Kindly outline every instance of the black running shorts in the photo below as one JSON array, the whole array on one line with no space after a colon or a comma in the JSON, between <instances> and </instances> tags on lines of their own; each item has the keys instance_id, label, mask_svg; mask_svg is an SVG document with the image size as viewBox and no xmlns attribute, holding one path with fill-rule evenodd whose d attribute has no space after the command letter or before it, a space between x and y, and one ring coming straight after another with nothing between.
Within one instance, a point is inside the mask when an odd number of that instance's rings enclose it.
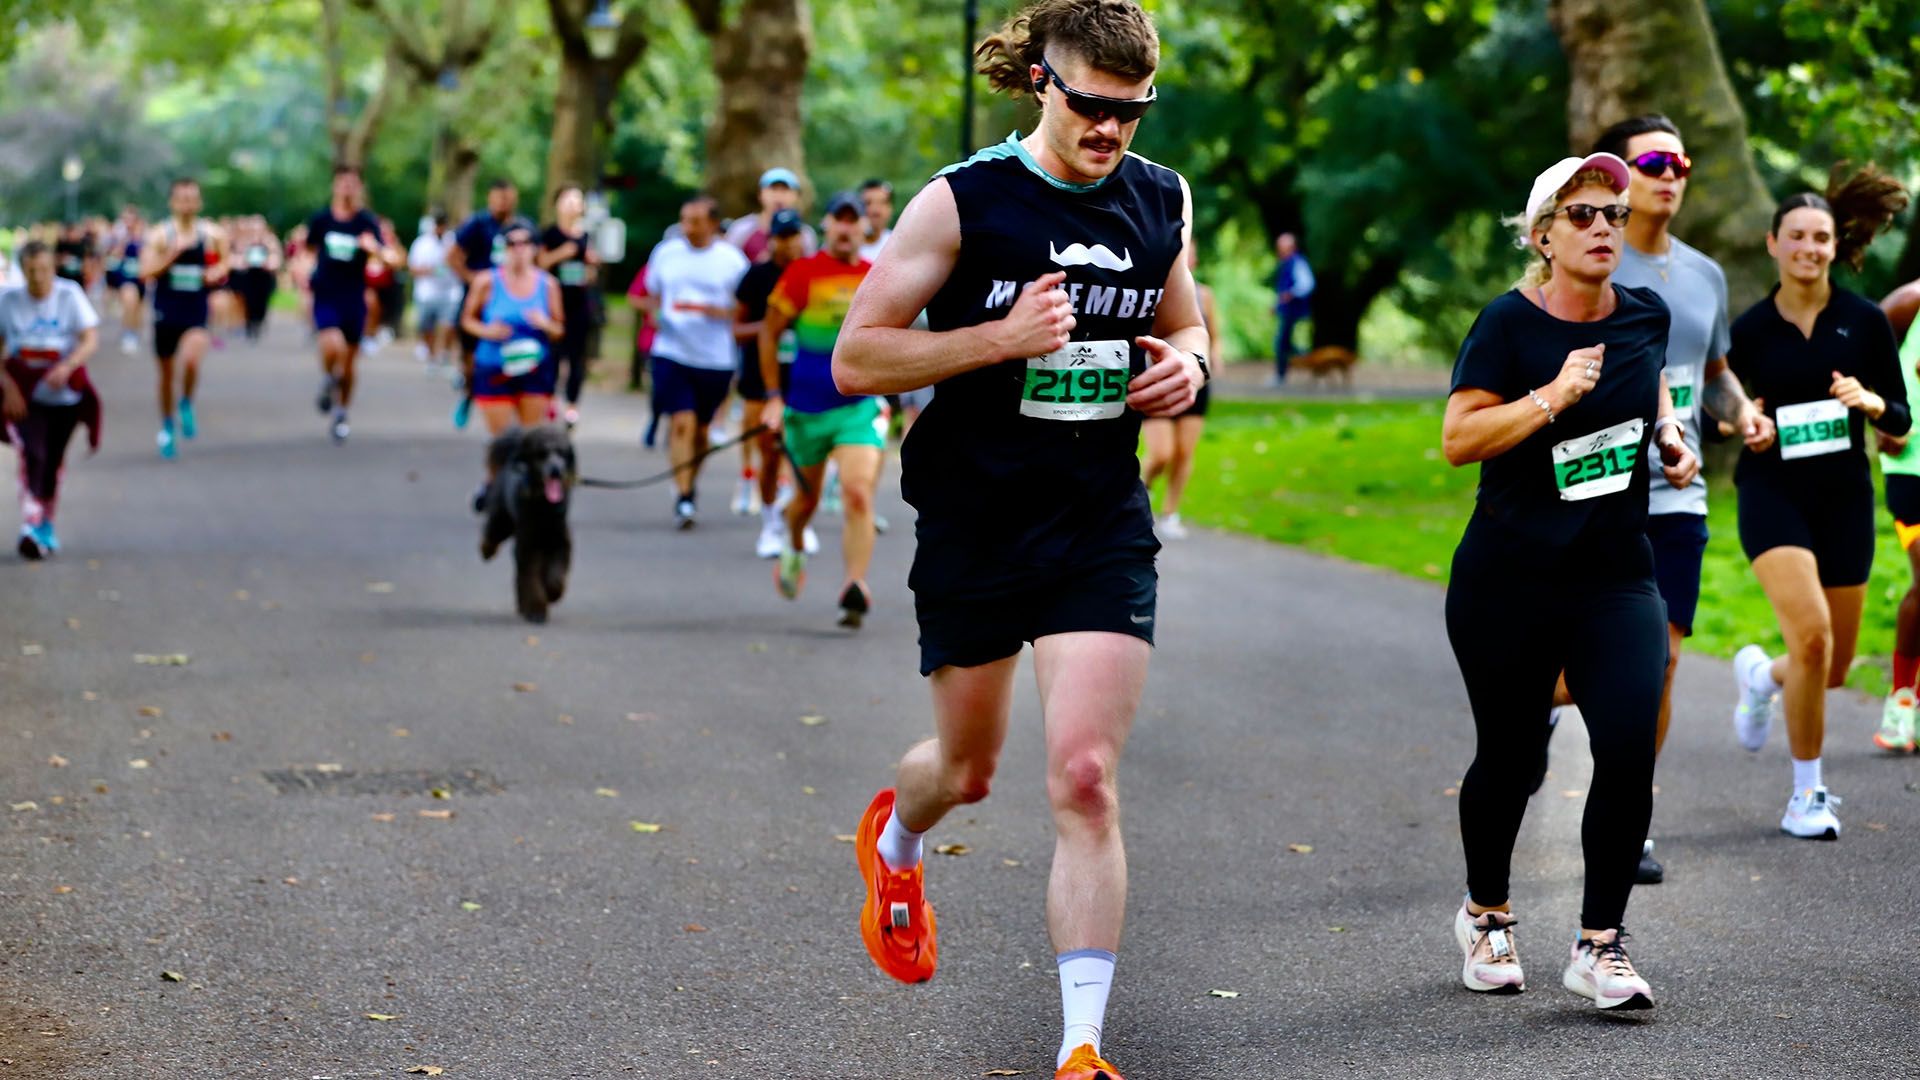
<instances>
[{"instance_id":1,"label":"black running shorts","mask_svg":"<svg viewBox=\"0 0 1920 1080\"><path fill-rule=\"evenodd\" d=\"M1157 601L1157 574L1152 553L1121 553L1108 560L1052 574L1026 577L1025 581L962 593L915 594L923 677L945 666L976 667L1019 654L1024 644L1051 635L1073 632L1110 632L1131 635L1153 644ZM921 563L928 554L924 546L915 559Z\"/></svg>"},{"instance_id":2,"label":"black running shorts","mask_svg":"<svg viewBox=\"0 0 1920 1080\"><path fill-rule=\"evenodd\" d=\"M1748 476L1738 484L1738 521L1741 544L1750 561L1773 548L1787 546L1809 549L1816 557L1820 584L1829 588L1863 585L1868 581L1874 554L1875 534L1874 493L1870 486L1854 489L1792 488L1771 477Z\"/></svg>"}]
</instances>

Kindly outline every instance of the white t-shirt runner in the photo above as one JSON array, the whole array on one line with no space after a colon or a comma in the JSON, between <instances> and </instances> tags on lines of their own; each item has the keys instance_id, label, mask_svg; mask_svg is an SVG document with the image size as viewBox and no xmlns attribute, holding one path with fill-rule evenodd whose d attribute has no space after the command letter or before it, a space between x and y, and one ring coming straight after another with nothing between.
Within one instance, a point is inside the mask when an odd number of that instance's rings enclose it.
<instances>
[{"instance_id":1,"label":"white t-shirt runner","mask_svg":"<svg viewBox=\"0 0 1920 1080\"><path fill-rule=\"evenodd\" d=\"M56 278L51 292L43 299L35 300L24 286L0 291L0 356L9 359L17 356L33 367L49 368L70 354L84 330L97 327L100 319L81 287L68 279ZM43 383L36 390L35 398L45 404L68 405L78 403L80 395L70 389L57 391Z\"/></svg>"},{"instance_id":2,"label":"white t-shirt runner","mask_svg":"<svg viewBox=\"0 0 1920 1080\"><path fill-rule=\"evenodd\" d=\"M442 237L427 230L419 235L410 248L407 261L413 276L413 294L416 303L429 305L458 300L461 290L461 284L446 263L447 249L452 246L452 234Z\"/></svg>"},{"instance_id":3,"label":"white t-shirt runner","mask_svg":"<svg viewBox=\"0 0 1920 1080\"><path fill-rule=\"evenodd\" d=\"M652 354L695 369L734 371L738 364L731 317L717 318L692 309L700 305L734 310L736 288L750 265L742 251L718 238L703 248L695 248L680 236L661 241L648 258L645 285L649 294L660 298Z\"/></svg>"},{"instance_id":4,"label":"white t-shirt runner","mask_svg":"<svg viewBox=\"0 0 1920 1080\"><path fill-rule=\"evenodd\" d=\"M1726 280L1720 265L1698 250L1673 237L1669 251L1663 256L1649 256L1623 242L1618 266L1611 279L1621 286L1650 288L1666 302L1672 318L1667 351L1665 371L1676 417L1681 421L1685 443L1698 459L1701 454L1700 420L1705 415L1700 402L1707 362L1727 356L1731 348ZM1650 474L1649 513L1654 514L1686 513L1704 515L1708 512L1706 478L1700 474L1686 490L1675 489L1667 482L1659 454L1648 454Z\"/></svg>"}]
</instances>

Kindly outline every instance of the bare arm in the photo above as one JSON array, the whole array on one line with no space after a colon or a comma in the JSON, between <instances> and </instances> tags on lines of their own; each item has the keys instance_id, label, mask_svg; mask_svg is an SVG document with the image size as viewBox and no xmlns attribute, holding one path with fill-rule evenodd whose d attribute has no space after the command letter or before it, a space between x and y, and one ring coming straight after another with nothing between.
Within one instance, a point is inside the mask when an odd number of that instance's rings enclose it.
<instances>
[{"instance_id":1,"label":"bare arm","mask_svg":"<svg viewBox=\"0 0 1920 1080\"><path fill-rule=\"evenodd\" d=\"M856 292L836 344L831 366L837 387L847 395L878 395L910 391L1014 357L1040 355L1060 345L1030 349L1008 332L1010 318L943 332L909 329L954 269L960 249L960 223L951 188L943 179L934 179L907 205L889 243ZM1065 276L1054 272L1029 285L1014 307L1020 308L1037 289L1052 291ZM1059 343L1071 328L1071 315Z\"/></svg>"},{"instance_id":2,"label":"bare arm","mask_svg":"<svg viewBox=\"0 0 1920 1080\"><path fill-rule=\"evenodd\" d=\"M775 308L770 306L765 317L759 325L759 361L767 400L777 402L780 397L780 364L778 354L778 344L781 336L791 324L792 320Z\"/></svg>"},{"instance_id":3,"label":"bare arm","mask_svg":"<svg viewBox=\"0 0 1920 1080\"><path fill-rule=\"evenodd\" d=\"M172 262L176 253L172 251L166 241L166 232L163 227L155 226L148 234L143 244L139 258L139 275L144 278L153 278L165 270Z\"/></svg>"},{"instance_id":4,"label":"bare arm","mask_svg":"<svg viewBox=\"0 0 1920 1080\"><path fill-rule=\"evenodd\" d=\"M1547 413L1527 397L1508 403L1492 391L1468 387L1453 392L1448 399L1442 434L1443 452L1451 465L1459 466L1488 460L1510 451L1549 423Z\"/></svg>"},{"instance_id":5,"label":"bare arm","mask_svg":"<svg viewBox=\"0 0 1920 1080\"><path fill-rule=\"evenodd\" d=\"M1737 377L1731 372L1728 360L1723 357L1707 362L1700 403L1707 414L1739 434L1747 447L1756 453L1764 453L1775 439L1775 426L1759 404L1748 398Z\"/></svg>"},{"instance_id":6,"label":"bare arm","mask_svg":"<svg viewBox=\"0 0 1920 1080\"><path fill-rule=\"evenodd\" d=\"M571 257L577 247L573 241L567 241L558 247L550 249L543 247L535 253L535 264L542 270L549 270Z\"/></svg>"},{"instance_id":7,"label":"bare arm","mask_svg":"<svg viewBox=\"0 0 1920 1080\"><path fill-rule=\"evenodd\" d=\"M464 248L458 243L456 238L456 242L450 245L446 253L446 264L465 285L472 287L476 276L468 267Z\"/></svg>"},{"instance_id":8,"label":"bare arm","mask_svg":"<svg viewBox=\"0 0 1920 1080\"><path fill-rule=\"evenodd\" d=\"M474 280L461 315L461 325L470 334L477 338L497 341L504 340L511 335L506 327L492 325L483 321L480 316L491 290L492 276L488 275Z\"/></svg>"},{"instance_id":9,"label":"bare arm","mask_svg":"<svg viewBox=\"0 0 1920 1080\"><path fill-rule=\"evenodd\" d=\"M764 319L757 321L749 322L745 320L746 304L737 302L736 306L733 336L738 342L758 341L761 329L765 323Z\"/></svg>"},{"instance_id":10,"label":"bare arm","mask_svg":"<svg viewBox=\"0 0 1920 1080\"><path fill-rule=\"evenodd\" d=\"M1899 287L1880 303L1893 329L1896 342L1903 341L1920 310L1920 280Z\"/></svg>"}]
</instances>

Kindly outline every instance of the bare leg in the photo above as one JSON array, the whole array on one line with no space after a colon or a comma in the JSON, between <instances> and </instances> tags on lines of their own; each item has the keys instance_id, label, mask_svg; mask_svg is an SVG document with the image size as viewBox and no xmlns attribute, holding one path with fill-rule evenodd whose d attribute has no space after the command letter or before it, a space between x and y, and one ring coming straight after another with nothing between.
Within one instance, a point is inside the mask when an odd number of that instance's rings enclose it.
<instances>
[{"instance_id":1,"label":"bare leg","mask_svg":"<svg viewBox=\"0 0 1920 1080\"><path fill-rule=\"evenodd\" d=\"M1782 688L1781 698L1788 730L1790 751L1795 759L1805 761L1819 758L1824 739L1824 705L1835 653L1833 621L1826 594L1820 587L1816 560L1811 550L1795 547L1778 547L1765 552L1753 561L1753 568L1773 608L1789 652L1773 664L1773 678Z\"/></svg>"},{"instance_id":2,"label":"bare leg","mask_svg":"<svg viewBox=\"0 0 1920 1080\"><path fill-rule=\"evenodd\" d=\"M1056 953L1084 949L1118 950L1124 919L1128 874L1120 826L1117 766L1143 692L1152 646L1133 636L1102 632L1078 632L1043 637L1035 642L1035 664L1048 746L1048 784L1057 834L1048 892L1048 925Z\"/></svg>"},{"instance_id":3,"label":"bare leg","mask_svg":"<svg viewBox=\"0 0 1920 1080\"><path fill-rule=\"evenodd\" d=\"M803 468L798 471L799 483L784 512L791 546L793 551L804 551L804 532L818 506L826 472L826 462Z\"/></svg>"},{"instance_id":4,"label":"bare leg","mask_svg":"<svg viewBox=\"0 0 1920 1080\"><path fill-rule=\"evenodd\" d=\"M158 373L158 388L157 397L160 415L163 424L171 423L174 418L175 405L174 394L174 359L170 357L156 357L156 365Z\"/></svg>"},{"instance_id":5,"label":"bare leg","mask_svg":"<svg viewBox=\"0 0 1920 1080\"><path fill-rule=\"evenodd\" d=\"M476 408L480 413L489 435L495 437L516 426L519 422L518 410L513 399L504 398L476 399Z\"/></svg>"},{"instance_id":6,"label":"bare leg","mask_svg":"<svg viewBox=\"0 0 1920 1080\"><path fill-rule=\"evenodd\" d=\"M1655 746L1656 758L1662 749L1668 732L1672 709L1672 690L1685 636L1678 627L1668 623L1669 657L1665 671L1661 702L1657 722Z\"/></svg>"},{"instance_id":7,"label":"bare leg","mask_svg":"<svg viewBox=\"0 0 1920 1080\"><path fill-rule=\"evenodd\" d=\"M203 329L193 329L182 336L176 357L183 367L181 397L190 401L194 398L197 387L200 362L208 350L210 343L209 332Z\"/></svg>"},{"instance_id":8,"label":"bare leg","mask_svg":"<svg viewBox=\"0 0 1920 1080\"><path fill-rule=\"evenodd\" d=\"M1172 421L1163 419L1149 419L1142 422L1141 431L1146 453L1142 471L1142 480L1149 489L1171 462L1174 451L1174 426Z\"/></svg>"},{"instance_id":9,"label":"bare leg","mask_svg":"<svg viewBox=\"0 0 1920 1080\"><path fill-rule=\"evenodd\" d=\"M833 450L832 457L838 463L841 482L843 522L843 556L848 583L865 582L875 542L874 499L882 463L882 450L867 446L841 446Z\"/></svg>"},{"instance_id":10,"label":"bare leg","mask_svg":"<svg viewBox=\"0 0 1920 1080\"><path fill-rule=\"evenodd\" d=\"M1183 416L1173 420L1173 455L1167 474L1167 485L1163 508L1169 514L1177 513L1185 490L1192 473L1197 445L1205 426L1205 418L1200 416Z\"/></svg>"},{"instance_id":11,"label":"bare leg","mask_svg":"<svg viewBox=\"0 0 1920 1080\"><path fill-rule=\"evenodd\" d=\"M337 383L336 404L338 408L345 409L350 406L356 379L356 362L359 351L358 345L346 345L343 338L341 353L336 373Z\"/></svg>"},{"instance_id":12,"label":"bare leg","mask_svg":"<svg viewBox=\"0 0 1920 1080\"><path fill-rule=\"evenodd\" d=\"M1019 659L1018 654L974 668L943 667L930 676L937 736L913 747L903 758L897 770L895 812L904 828L921 833L933 828L954 806L981 801L987 796L1009 722L1014 677Z\"/></svg>"},{"instance_id":13,"label":"bare leg","mask_svg":"<svg viewBox=\"0 0 1920 1080\"><path fill-rule=\"evenodd\" d=\"M517 417L520 424L525 427L533 427L546 423L550 417L552 408L551 397L547 395L528 395L517 399Z\"/></svg>"},{"instance_id":14,"label":"bare leg","mask_svg":"<svg viewBox=\"0 0 1920 1080\"><path fill-rule=\"evenodd\" d=\"M668 445L670 460L676 463L688 462L695 453L695 433L698 427L696 414L690 410L671 414L668 430ZM694 489L696 469L690 465L675 469L675 485L680 497L690 497Z\"/></svg>"}]
</instances>

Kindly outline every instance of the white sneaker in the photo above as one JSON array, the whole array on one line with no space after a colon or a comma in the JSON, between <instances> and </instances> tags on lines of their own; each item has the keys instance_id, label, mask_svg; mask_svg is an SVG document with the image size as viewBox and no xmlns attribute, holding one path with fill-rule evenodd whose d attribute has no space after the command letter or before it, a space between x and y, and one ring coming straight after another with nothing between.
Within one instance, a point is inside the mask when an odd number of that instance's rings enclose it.
<instances>
[{"instance_id":1,"label":"white sneaker","mask_svg":"<svg viewBox=\"0 0 1920 1080\"><path fill-rule=\"evenodd\" d=\"M1174 540L1184 540L1189 538L1189 534L1178 513L1171 513L1162 518L1158 528L1159 534L1164 538Z\"/></svg>"},{"instance_id":2,"label":"white sneaker","mask_svg":"<svg viewBox=\"0 0 1920 1080\"><path fill-rule=\"evenodd\" d=\"M772 522L764 522L756 543L755 552L757 558L764 559L777 558L782 550L786 530L783 523L776 520Z\"/></svg>"},{"instance_id":3,"label":"white sneaker","mask_svg":"<svg viewBox=\"0 0 1920 1080\"><path fill-rule=\"evenodd\" d=\"M1650 1010L1654 1004L1649 985L1635 970L1623 947L1621 930L1610 930L1594 938L1578 940L1572 948L1571 960L1563 974L1563 986L1592 1000L1600 1009Z\"/></svg>"},{"instance_id":4,"label":"white sneaker","mask_svg":"<svg viewBox=\"0 0 1920 1080\"><path fill-rule=\"evenodd\" d=\"M416 344L414 349L416 360L424 364L431 362L431 353L427 345L423 342Z\"/></svg>"},{"instance_id":5,"label":"white sneaker","mask_svg":"<svg viewBox=\"0 0 1920 1080\"><path fill-rule=\"evenodd\" d=\"M820 542L818 536L813 527L809 526L804 529L803 536L803 550L806 555L816 555L820 549Z\"/></svg>"},{"instance_id":6,"label":"white sneaker","mask_svg":"<svg viewBox=\"0 0 1920 1080\"><path fill-rule=\"evenodd\" d=\"M731 504L731 512L737 516L748 516L756 511L752 503L756 484L752 478L743 476L739 479Z\"/></svg>"},{"instance_id":7,"label":"white sneaker","mask_svg":"<svg viewBox=\"0 0 1920 1080\"><path fill-rule=\"evenodd\" d=\"M1518 923L1510 913L1488 912L1476 918L1470 915L1464 903L1456 912L1454 924L1455 939L1463 954L1462 982L1469 990L1486 993L1514 994L1524 991L1524 978L1512 929Z\"/></svg>"},{"instance_id":8,"label":"white sneaker","mask_svg":"<svg viewBox=\"0 0 1920 1080\"><path fill-rule=\"evenodd\" d=\"M1829 795L1827 787L1819 786L1794 793L1779 826L1783 832L1801 839L1838 840L1842 825L1831 808L1839 805L1842 799Z\"/></svg>"},{"instance_id":9,"label":"white sneaker","mask_svg":"<svg viewBox=\"0 0 1920 1080\"><path fill-rule=\"evenodd\" d=\"M1757 752L1765 746L1774 720L1776 692L1759 688L1755 684L1765 665L1770 665L1772 661L1758 645L1748 645L1738 651L1733 662L1738 698L1733 717L1734 730L1740 745L1749 751Z\"/></svg>"}]
</instances>

